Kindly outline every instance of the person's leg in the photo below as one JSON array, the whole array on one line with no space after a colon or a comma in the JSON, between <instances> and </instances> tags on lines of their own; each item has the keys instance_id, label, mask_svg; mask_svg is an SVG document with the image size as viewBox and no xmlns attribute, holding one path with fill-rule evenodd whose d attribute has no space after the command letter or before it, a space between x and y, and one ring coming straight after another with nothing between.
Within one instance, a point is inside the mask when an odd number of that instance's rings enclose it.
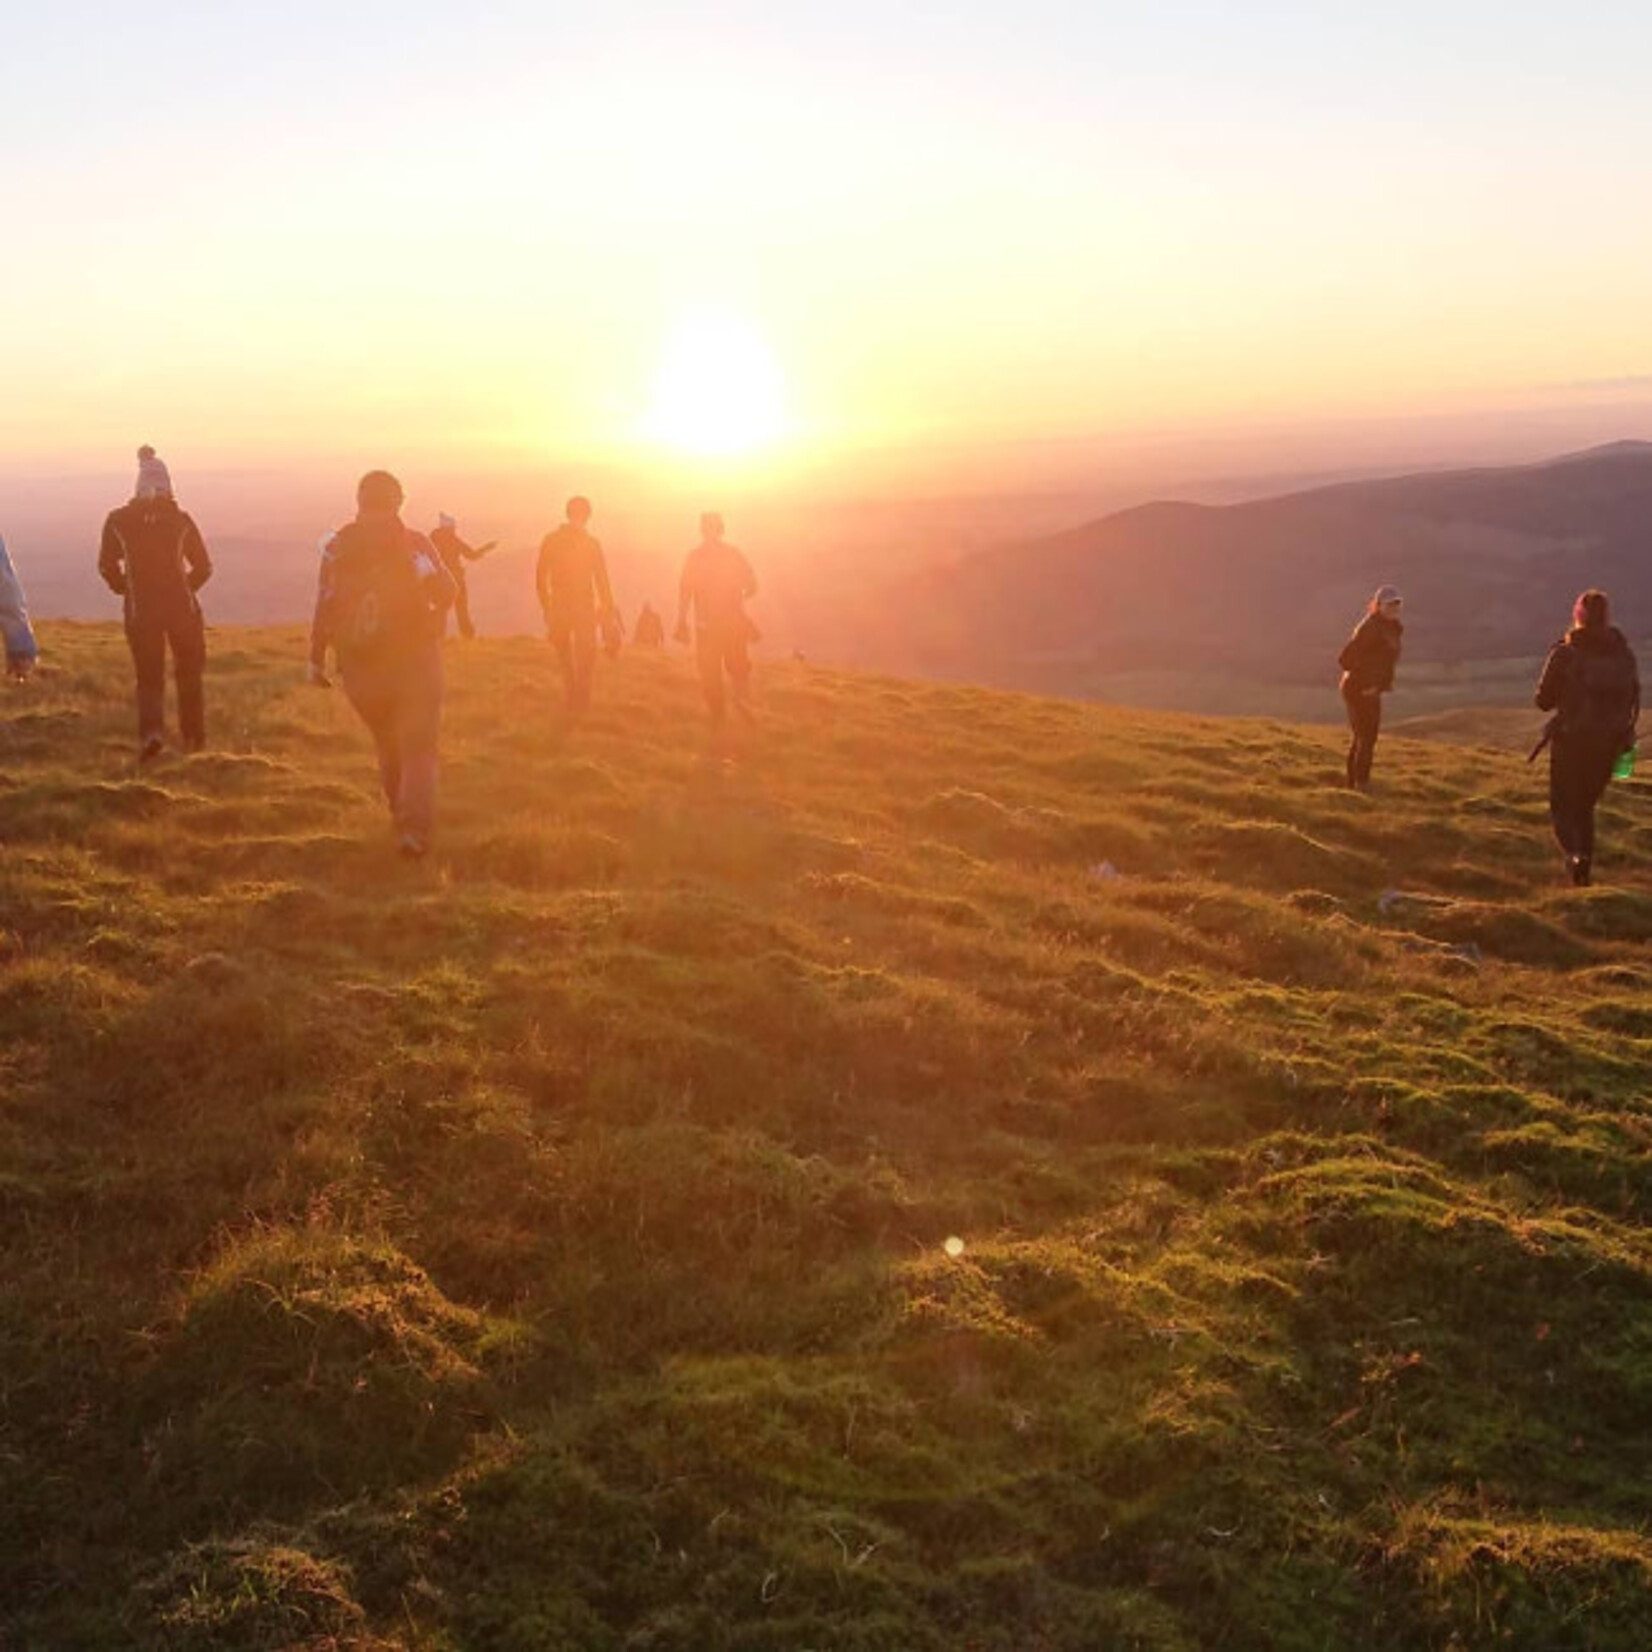
<instances>
[{"instance_id":1,"label":"person's leg","mask_svg":"<svg viewBox=\"0 0 1652 1652\"><path fill-rule=\"evenodd\" d=\"M1362 788L1369 785L1375 750L1380 728L1382 700L1380 695L1364 696L1363 727L1358 779L1358 783Z\"/></svg>"},{"instance_id":2,"label":"person's leg","mask_svg":"<svg viewBox=\"0 0 1652 1652\"><path fill-rule=\"evenodd\" d=\"M720 636L708 629L702 628L696 632L696 654L699 676L713 729L721 729L725 718L725 704L723 680L723 655Z\"/></svg>"},{"instance_id":3,"label":"person's leg","mask_svg":"<svg viewBox=\"0 0 1652 1652\"><path fill-rule=\"evenodd\" d=\"M206 653L204 622L198 607L192 605L189 611L176 617L168 629L172 652L177 695L180 733L185 750L199 750L205 745L204 672Z\"/></svg>"},{"instance_id":4,"label":"person's leg","mask_svg":"<svg viewBox=\"0 0 1652 1652\"><path fill-rule=\"evenodd\" d=\"M1346 763L1347 782L1350 788L1363 788L1368 785L1376 734L1376 720L1380 718L1380 701L1379 697L1353 692L1344 696L1351 734Z\"/></svg>"},{"instance_id":5,"label":"person's leg","mask_svg":"<svg viewBox=\"0 0 1652 1652\"><path fill-rule=\"evenodd\" d=\"M594 613L581 616L572 633L573 670L570 703L574 710L583 712L589 709L597 646L596 618Z\"/></svg>"},{"instance_id":6,"label":"person's leg","mask_svg":"<svg viewBox=\"0 0 1652 1652\"><path fill-rule=\"evenodd\" d=\"M454 581L456 588L454 611L459 633L465 639L473 638L475 633L468 605L468 587L463 569L454 570Z\"/></svg>"},{"instance_id":7,"label":"person's leg","mask_svg":"<svg viewBox=\"0 0 1652 1652\"><path fill-rule=\"evenodd\" d=\"M139 743L146 755L159 748L164 739L164 702L166 637L164 628L139 615L135 609L129 609L126 619L126 633L134 665Z\"/></svg>"},{"instance_id":8,"label":"person's leg","mask_svg":"<svg viewBox=\"0 0 1652 1652\"><path fill-rule=\"evenodd\" d=\"M383 792L388 806L394 812L401 787L401 751L396 735L393 684L382 662L353 659L343 665L341 675L346 696L368 729L375 743Z\"/></svg>"},{"instance_id":9,"label":"person's leg","mask_svg":"<svg viewBox=\"0 0 1652 1652\"><path fill-rule=\"evenodd\" d=\"M735 709L748 721L752 718L750 703L750 688L751 666L747 636L742 632L731 633L725 640L722 651L723 665L729 679Z\"/></svg>"},{"instance_id":10,"label":"person's leg","mask_svg":"<svg viewBox=\"0 0 1652 1652\"><path fill-rule=\"evenodd\" d=\"M1617 755L1612 743L1597 742L1584 754L1577 780L1577 820L1579 851L1583 858L1585 874L1591 869L1595 848L1595 815L1596 809L1609 783Z\"/></svg>"},{"instance_id":11,"label":"person's leg","mask_svg":"<svg viewBox=\"0 0 1652 1652\"><path fill-rule=\"evenodd\" d=\"M1588 754L1571 741L1556 740L1550 747L1550 812L1555 838L1566 860L1568 873L1574 885L1587 885L1590 877L1593 842L1593 799L1599 794L1592 791Z\"/></svg>"},{"instance_id":12,"label":"person's leg","mask_svg":"<svg viewBox=\"0 0 1652 1652\"><path fill-rule=\"evenodd\" d=\"M432 646L417 652L403 662L394 715L396 741L400 756L399 788L393 808L404 851L417 854L428 848L434 829L439 762L438 745L444 683L441 652Z\"/></svg>"},{"instance_id":13,"label":"person's leg","mask_svg":"<svg viewBox=\"0 0 1652 1652\"><path fill-rule=\"evenodd\" d=\"M559 620L550 629L550 640L557 657L562 676L566 703L573 705L576 693L573 629L565 621Z\"/></svg>"}]
</instances>

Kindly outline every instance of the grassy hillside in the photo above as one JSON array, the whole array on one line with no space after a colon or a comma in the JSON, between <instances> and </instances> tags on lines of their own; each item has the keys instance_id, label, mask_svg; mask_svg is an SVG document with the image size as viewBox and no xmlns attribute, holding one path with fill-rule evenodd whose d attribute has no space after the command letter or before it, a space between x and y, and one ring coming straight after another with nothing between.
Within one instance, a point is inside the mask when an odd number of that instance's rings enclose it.
<instances>
[{"instance_id":1,"label":"grassy hillside","mask_svg":"<svg viewBox=\"0 0 1652 1652\"><path fill-rule=\"evenodd\" d=\"M118 630L46 626L44 672L0 709L0 1644L38 1646L690 1649L1643 1647L1652 1606L1652 1155L1652 828L1641 783L1613 791L1595 890L1560 888L1537 774L1511 756L1426 743L1385 743L1374 797L1340 792L1334 732L1197 721L776 666L762 672L762 724L730 767L707 761L682 659L627 658L604 671L590 722L562 725L544 648L524 639L451 650L444 832L429 864L391 858L364 737L338 696L302 686L296 632L215 635L212 751L136 773Z\"/></svg>"}]
</instances>

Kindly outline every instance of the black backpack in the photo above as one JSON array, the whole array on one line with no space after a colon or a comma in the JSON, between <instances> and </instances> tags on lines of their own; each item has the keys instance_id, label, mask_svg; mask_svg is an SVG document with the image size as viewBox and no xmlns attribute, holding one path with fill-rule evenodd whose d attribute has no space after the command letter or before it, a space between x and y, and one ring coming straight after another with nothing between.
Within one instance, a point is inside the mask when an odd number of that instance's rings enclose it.
<instances>
[{"instance_id":1,"label":"black backpack","mask_svg":"<svg viewBox=\"0 0 1652 1652\"><path fill-rule=\"evenodd\" d=\"M342 653L373 654L419 639L429 631L430 610L421 588L420 575L406 530L398 524L393 535L370 531L357 523L341 528L333 542L334 635Z\"/></svg>"},{"instance_id":2,"label":"black backpack","mask_svg":"<svg viewBox=\"0 0 1652 1652\"><path fill-rule=\"evenodd\" d=\"M1575 660L1569 692L1566 697L1565 722L1568 730L1618 736L1626 741L1632 736L1638 712L1638 678L1634 658L1626 647L1584 649L1574 645Z\"/></svg>"}]
</instances>

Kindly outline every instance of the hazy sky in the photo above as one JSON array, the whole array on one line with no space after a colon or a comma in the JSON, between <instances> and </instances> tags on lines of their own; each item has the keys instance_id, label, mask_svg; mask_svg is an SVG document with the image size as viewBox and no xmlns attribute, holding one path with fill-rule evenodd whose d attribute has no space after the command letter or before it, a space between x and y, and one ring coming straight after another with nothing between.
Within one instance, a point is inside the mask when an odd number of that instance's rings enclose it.
<instances>
[{"instance_id":1,"label":"hazy sky","mask_svg":"<svg viewBox=\"0 0 1652 1652\"><path fill-rule=\"evenodd\" d=\"M512 459L571 452L627 456L682 435L708 339L733 338L732 384L707 387L707 406L757 396L793 448L1087 435L1200 424L1450 411L1630 393L1652 369L1652 8L1636 3L1180 4L894 3L730 6L219 0L212 6L61 1L11 17L0 72L0 152L4 157L2 462L56 462L145 439L201 462L385 451Z\"/></svg>"}]
</instances>

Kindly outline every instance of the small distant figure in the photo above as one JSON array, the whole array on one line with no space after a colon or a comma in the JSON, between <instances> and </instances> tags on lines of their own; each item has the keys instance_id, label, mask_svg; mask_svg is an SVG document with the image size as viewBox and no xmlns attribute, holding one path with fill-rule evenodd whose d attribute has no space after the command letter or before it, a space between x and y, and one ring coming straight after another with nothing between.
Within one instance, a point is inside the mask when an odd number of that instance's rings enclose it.
<instances>
[{"instance_id":1,"label":"small distant figure","mask_svg":"<svg viewBox=\"0 0 1652 1652\"><path fill-rule=\"evenodd\" d=\"M4 539L0 536L0 639L3 643L6 677L19 684L28 678L37 662L39 650L29 617L24 589L10 557Z\"/></svg>"},{"instance_id":2,"label":"small distant figure","mask_svg":"<svg viewBox=\"0 0 1652 1652\"><path fill-rule=\"evenodd\" d=\"M1555 713L1532 756L1550 746L1550 811L1554 834L1573 886L1586 887L1591 883L1595 843L1595 808L1621 756L1632 749L1641 702L1637 660L1620 630L1610 622L1610 603L1605 592L1591 588L1576 598L1570 631L1550 650L1535 694L1537 708Z\"/></svg>"},{"instance_id":3,"label":"small distant figure","mask_svg":"<svg viewBox=\"0 0 1652 1652\"><path fill-rule=\"evenodd\" d=\"M171 647L181 742L185 751L200 751L206 740L204 682L206 655L204 620L198 594L214 572L207 547L193 519L176 504L168 468L151 446L138 449L139 468L133 499L107 516L102 534L97 570L108 587L123 599L125 629L134 664L141 762L159 757L165 745L164 699L167 649Z\"/></svg>"},{"instance_id":4,"label":"small distant figure","mask_svg":"<svg viewBox=\"0 0 1652 1652\"><path fill-rule=\"evenodd\" d=\"M438 527L428 536L456 588L453 610L460 636L468 640L474 638L475 632L468 605L468 588L464 562L479 560L495 547L496 541L490 541L478 547L472 548L459 536L455 518L443 512L438 518Z\"/></svg>"},{"instance_id":5,"label":"small distant figure","mask_svg":"<svg viewBox=\"0 0 1652 1652\"><path fill-rule=\"evenodd\" d=\"M748 648L760 635L745 611L745 603L757 593L757 580L744 554L724 541L724 518L710 511L700 518L701 543L689 552L682 569L675 637L680 642L690 641L688 617L691 606L695 617L694 637L700 680L714 731L721 732L725 723L725 675L736 710L749 721L751 717L749 690L751 667Z\"/></svg>"},{"instance_id":6,"label":"small distant figure","mask_svg":"<svg viewBox=\"0 0 1652 1652\"><path fill-rule=\"evenodd\" d=\"M663 648L666 639L663 621L659 613L646 601L637 617L632 636L634 646L651 649Z\"/></svg>"},{"instance_id":7,"label":"small distant figure","mask_svg":"<svg viewBox=\"0 0 1652 1652\"><path fill-rule=\"evenodd\" d=\"M1368 791L1374 754L1381 722L1381 696L1392 689L1402 644L1401 595L1393 585L1382 585L1373 596L1366 612L1338 656L1342 673L1339 688L1347 713L1352 736L1346 762L1346 784L1351 789Z\"/></svg>"},{"instance_id":8,"label":"small distant figure","mask_svg":"<svg viewBox=\"0 0 1652 1652\"><path fill-rule=\"evenodd\" d=\"M392 815L400 854L415 860L427 854L434 828L438 772L438 737L443 696L442 639L455 585L429 538L405 526L400 515L404 495L399 481L387 471L372 471L357 484L357 517L324 542L311 642L310 681L328 687L327 648L335 652L346 695L374 738L384 793Z\"/></svg>"},{"instance_id":9,"label":"small distant figure","mask_svg":"<svg viewBox=\"0 0 1652 1652\"><path fill-rule=\"evenodd\" d=\"M564 679L567 705L576 715L589 709L599 625L606 640L615 633L618 621L602 546L587 530L593 507L587 498L577 495L566 502L564 522L542 540L536 571L536 587L549 639L558 656Z\"/></svg>"}]
</instances>

